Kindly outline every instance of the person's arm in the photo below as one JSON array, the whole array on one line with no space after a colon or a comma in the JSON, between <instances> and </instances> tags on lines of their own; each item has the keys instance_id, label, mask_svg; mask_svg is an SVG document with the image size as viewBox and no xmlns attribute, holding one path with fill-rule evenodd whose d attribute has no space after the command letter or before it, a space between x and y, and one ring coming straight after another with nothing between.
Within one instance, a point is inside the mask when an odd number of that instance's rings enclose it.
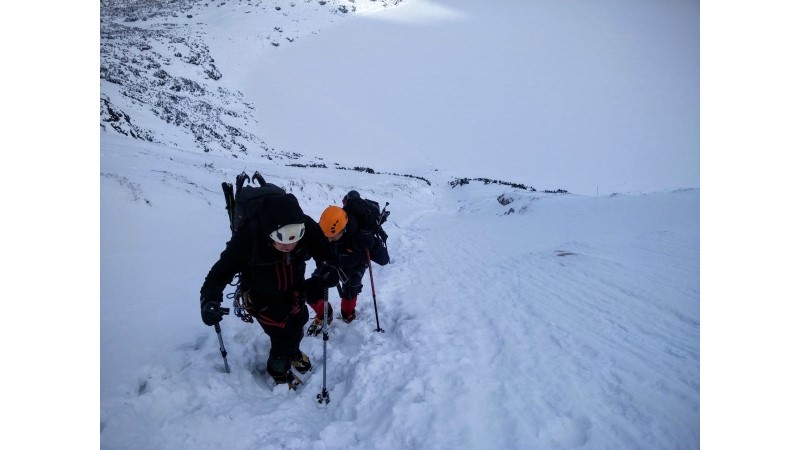
<instances>
[{"instance_id":1,"label":"person's arm","mask_svg":"<svg viewBox=\"0 0 800 450\"><path fill-rule=\"evenodd\" d=\"M390 257L388 253L388 249L384 240L379 237L375 237L374 244L370 247L369 251L371 260L377 264L382 266L388 264L390 261Z\"/></svg>"},{"instance_id":2,"label":"person's arm","mask_svg":"<svg viewBox=\"0 0 800 450\"><path fill-rule=\"evenodd\" d=\"M252 244L248 232L243 229L236 233L227 244L219 259L210 269L200 290L201 314L204 323L210 326L220 321L222 317L221 307L225 287L231 282L234 276L242 270L242 262L247 260Z\"/></svg>"}]
</instances>

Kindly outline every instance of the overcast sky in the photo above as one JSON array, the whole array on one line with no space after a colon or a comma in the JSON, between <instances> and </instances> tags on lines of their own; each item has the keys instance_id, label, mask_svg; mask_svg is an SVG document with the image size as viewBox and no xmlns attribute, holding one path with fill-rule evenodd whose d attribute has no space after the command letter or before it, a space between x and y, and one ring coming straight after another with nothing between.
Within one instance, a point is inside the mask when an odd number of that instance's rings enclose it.
<instances>
[{"instance_id":1,"label":"overcast sky","mask_svg":"<svg viewBox=\"0 0 800 450\"><path fill-rule=\"evenodd\" d=\"M251 76L246 94L257 105L266 140L279 148L309 154L333 154L354 164L381 168L403 166L409 170L444 169L461 176L498 178L546 189L564 188L573 193L643 192L699 186L699 5L696 1L658 2L623 1L577 2L568 8L556 1L500 3L480 1L422 0L364 16L268 53ZM296 123L308 124L307 133L295 133Z\"/></svg>"}]
</instances>

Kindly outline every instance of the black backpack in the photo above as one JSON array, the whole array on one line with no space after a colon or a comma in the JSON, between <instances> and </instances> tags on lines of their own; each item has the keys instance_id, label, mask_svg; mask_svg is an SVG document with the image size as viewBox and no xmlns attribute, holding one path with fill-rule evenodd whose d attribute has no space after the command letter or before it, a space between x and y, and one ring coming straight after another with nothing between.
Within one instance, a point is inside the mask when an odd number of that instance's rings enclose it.
<instances>
[{"instance_id":1,"label":"black backpack","mask_svg":"<svg viewBox=\"0 0 800 450\"><path fill-rule=\"evenodd\" d=\"M386 222L390 213L388 210L381 211L378 203L373 200L362 198L358 192L354 190L347 193L342 200L343 208L349 217L355 218L358 224L360 229L365 229L379 235L385 241L388 236L382 228L382 224Z\"/></svg>"},{"instance_id":2,"label":"black backpack","mask_svg":"<svg viewBox=\"0 0 800 450\"><path fill-rule=\"evenodd\" d=\"M232 184L227 182L221 183L226 202L226 208L229 217L231 232L234 233L240 229L248 220L258 216L263 209L264 205L271 198L288 195L284 189L274 184L265 182L263 176L257 172L253 174L252 179L244 172L237 176L236 181L236 190L234 195L234 188ZM258 182L259 186L250 185L244 186L245 180L249 183L253 181Z\"/></svg>"},{"instance_id":3,"label":"black backpack","mask_svg":"<svg viewBox=\"0 0 800 450\"><path fill-rule=\"evenodd\" d=\"M222 187L232 234L243 227L249 224L255 225L257 221L251 219L258 216L270 203L270 199L275 199L285 196L295 197L291 194L287 194L285 190L271 183L266 183L263 177L256 171L251 178L244 172L236 177L236 190L231 183L223 182ZM235 293L228 294L228 298L233 298L233 304L235 315L245 322L252 323L254 320L245 307L239 280L231 284L236 287ZM244 186L245 180L249 183L257 182L259 186L251 185Z\"/></svg>"}]
</instances>

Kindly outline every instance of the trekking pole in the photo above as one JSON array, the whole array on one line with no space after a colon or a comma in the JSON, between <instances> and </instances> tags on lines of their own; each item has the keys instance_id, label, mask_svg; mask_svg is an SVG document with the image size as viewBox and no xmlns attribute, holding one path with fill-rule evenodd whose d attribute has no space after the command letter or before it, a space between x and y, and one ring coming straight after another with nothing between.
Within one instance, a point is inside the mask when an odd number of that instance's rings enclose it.
<instances>
[{"instance_id":1,"label":"trekking pole","mask_svg":"<svg viewBox=\"0 0 800 450\"><path fill-rule=\"evenodd\" d=\"M323 306L324 310L323 315L323 384L322 391L317 396L317 402L321 404L328 404L330 400L327 389L326 381L327 375L326 367L327 365L327 342L329 337L328 334L328 294L329 288L325 288L323 294Z\"/></svg>"},{"instance_id":2,"label":"trekking pole","mask_svg":"<svg viewBox=\"0 0 800 450\"><path fill-rule=\"evenodd\" d=\"M227 352L224 345L221 333L221 328L218 322L213 325L217 334L220 346L220 350L224 363L226 373L230 373L230 369L227 360ZM220 308L223 315L229 314L230 310L229 308Z\"/></svg>"},{"instance_id":3,"label":"trekking pole","mask_svg":"<svg viewBox=\"0 0 800 450\"><path fill-rule=\"evenodd\" d=\"M371 284L373 301L375 312L377 328L374 331L383 333L384 331L380 326L379 322L377 306L375 288L373 275L371 266L371 262L369 250L367 248L366 252Z\"/></svg>"}]
</instances>

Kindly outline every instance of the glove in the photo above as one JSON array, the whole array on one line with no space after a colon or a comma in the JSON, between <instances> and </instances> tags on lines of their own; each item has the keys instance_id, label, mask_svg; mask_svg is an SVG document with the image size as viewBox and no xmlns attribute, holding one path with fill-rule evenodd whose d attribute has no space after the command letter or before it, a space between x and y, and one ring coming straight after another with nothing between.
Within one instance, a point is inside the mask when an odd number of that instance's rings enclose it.
<instances>
[{"instance_id":1,"label":"glove","mask_svg":"<svg viewBox=\"0 0 800 450\"><path fill-rule=\"evenodd\" d=\"M374 245L375 241L375 237L370 232L366 230L361 230L363 231L359 231L356 237L356 240L361 247L366 248L370 248Z\"/></svg>"},{"instance_id":2,"label":"glove","mask_svg":"<svg viewBox=\"0 0 800 450\"><path fill-rule=\"evenodd\" d=\"M316 277L321 285L326 288L336 287L339 281L338 269L334 266L326 264L317 268L312 275L312 277Z\"/></svg>"},{"instance_id":3,"label":"glove","mask_svg":"<svg viewBox=\"0 0 800 450\"><path fill-rule=\"evenodd\" d=\"M217 324L221 321L224 314L223 310L221 307L221 303L217 301L207 301L201 298L201 316L204 323L209 326L212 326Z\"/></svg>"}]
</instances>

